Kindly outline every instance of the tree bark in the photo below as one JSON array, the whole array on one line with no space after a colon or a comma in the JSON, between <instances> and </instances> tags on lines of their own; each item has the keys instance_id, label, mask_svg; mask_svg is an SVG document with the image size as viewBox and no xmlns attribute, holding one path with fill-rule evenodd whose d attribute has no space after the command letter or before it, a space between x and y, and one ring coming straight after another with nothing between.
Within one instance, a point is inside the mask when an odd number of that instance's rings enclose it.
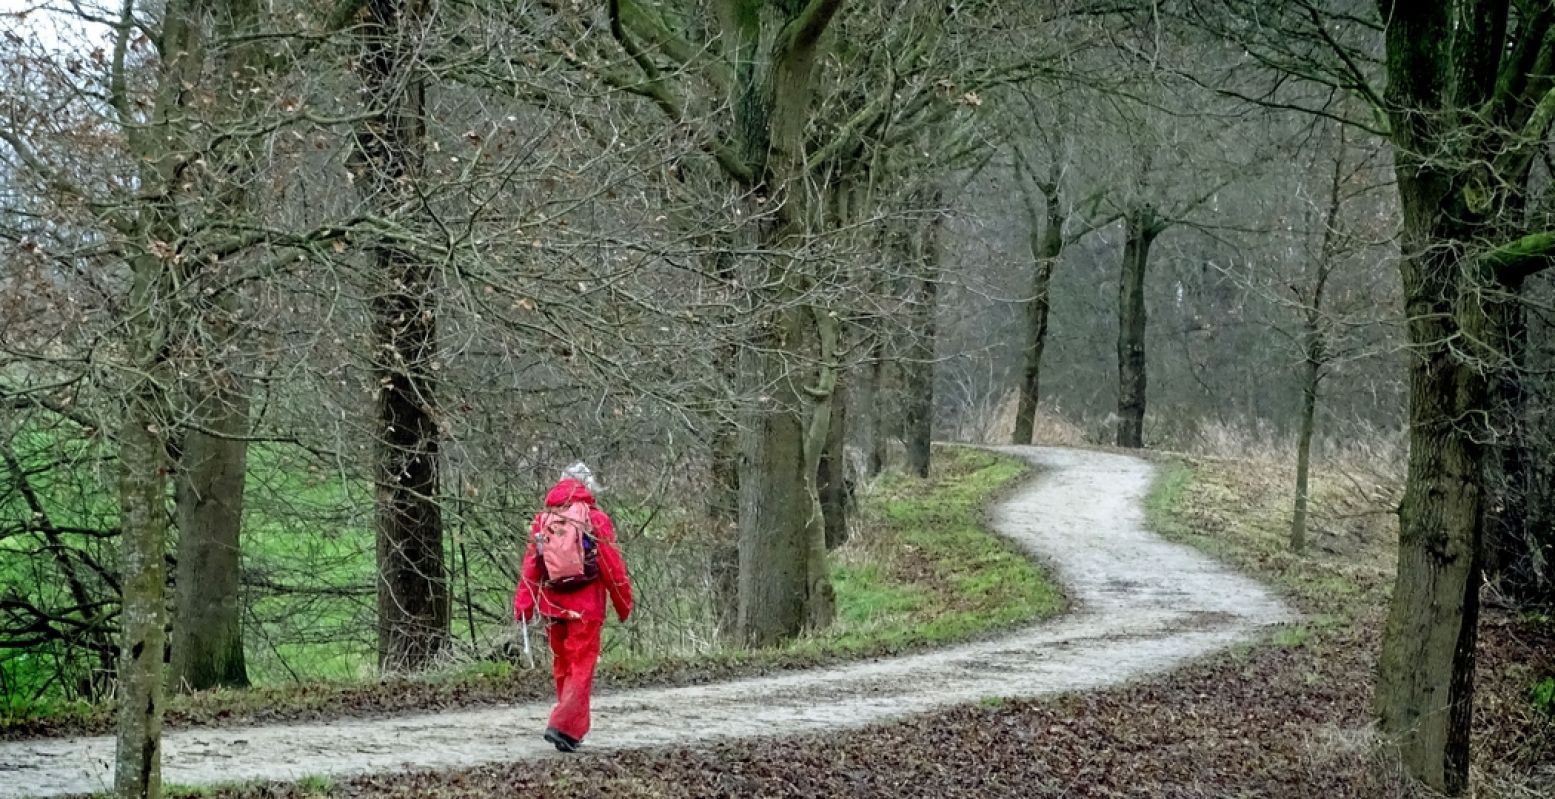
<instances>
[{"instance_id":1,"label":"tree bark","mask_svg":"<svg viewBox=\"0 0 1555 799\"><path fill-rule=\"evenodd\" d=\"M434 268L399 242L377 241L368 246L382 287L371 303L375 349L374 372L378 380L377 556L378 568L378 649L380 669L413 670L425 668L450 640L450 609L439 492L440 433L437 426L436 383L433 366L437 351L438 288ZM388 217L416 204L411 188L421 170L425 137L425 85L418 59L417 35L426 12L425 0L369 0L361 32L365 48L360 63L365 104L381 110L357 134L360 161L369 172L370 202Z\"/></svg>"},{"instance_id":2,"label":"tree bark","mask_svg":"<svg viewBox=\"0 0 1555 799\"><path fill-rule=\"evenodd\" d=\"M1303 372L1302 389L1303 397L1298 438L1295 498L1290 537L1291 549L1298 553L1304 552L1307 544L1307 527L1309 496L1309 479L1312 447L1322 363L1313 353L1317 331L1308 330L1309 341Z\"/></svg>"},{"instance_id":3,"label":"tree bark","mask_svg":"<svg viewBox=\"0 0 1555 799\"><path fill-rule=\"evenodd\" d=\"M162 669L165 646L165 565L167 522L168 464L166 444L167 402L156 380L166 375L161 347L162 331L155 319L165 311L155 306L166 299L168 286L158 286L163 265L154 258L142 257L136 271L136 307L148 321L137 326L139 362L151 368L130 395L119 439L123 475L120 490L122 598L115 779L115 794L122 799L152 799L161 795L160 754L163 689Z\"/></svg>"},{"instance_id":4,"label":"tree bark","mask_svg":"<svg viewBox=\"0 0 1555 799\"><path fill-rule=\"evenodd\" d=\"M216 687L245 687L249 684L244 657L240 587L242 509L246 477L249 400L233 368L235 297L228 291L195 302L208 344L192 381L189 414L197 425L183 434L175 476L175 514L178 530L175 608L170 683L175 690L203 690ZM263 48L255 39L245 44L229 44L214 61L224 81L218 113L229 124L242 125L261 111ZM248 188L255 179L255 159L243 137L234 137L208 156L223 179L213 187L217 207L230 218L246 218L253 210ZM258 0L231 0L215 10L217 37L230 40L257 36L261 12Z\"/></svg>"},{"instance_id":5,"label":"tree bark","mask_svg":"<svg viewBox=\"0 0 1555 799\"><path fill-rule=\"evenodd\" d=\"M166 646L166 570L168 506L170 483L169 432L176 416L172 402L181 382L171 363L172 345L190 315L179 307L178 284L187 277L188 263L165 257L168 249L180 236L176 182L193 153L185 110L205 64L202 19L206 9L200 0L171 0L165 5L156 48L159 55L151 124L141 126L126 118L128 147L138 162L137 176L146 202L139 210L126 254L132 281L124 311L130 385L125 388L122 424L118 437L121 478L119 492L122 603L119 622L120 648L116 718L115 795L121 799L154 799L161 794L160 751ZM116 83L123 80L124 56L134 29L128 25L116 32L114 68Z\"/></svg>"},{"instance_id":6,"label":"tree bark","mask_svg":"<svg viewBox=\"0 0 1555 799\"><path fill-rule=\"evenodd\" d=\"M758 345L745 347L740 359L743 396L763 398L751 406L742 429L739 536L739 630L748 644L767 645L829 623L835 609L825 555L825 530L816 483L820 455L829 434L831 393L836 384L836 318L812 304L810 277L802 271L802 252L809 245L814 222L803 148L822 36L843 0L811 0L783 7L775 17L738 1L720 4L726 52L735 68L734 126L741 154L749 166L757 235L767 257L749 265L754 278L748 285L761 286Z\"/></svg>"},{"instance_id":7,"label":"tree bark","mask_svg":"<svg viewBox=\"0 0 1555 799\"><path fill-rule=\"evenodd\" d=\"M1144 447L1143 431L1146 408L1147 385L1145 340L1147 320L1145 285L1151 244L1161 231L1160 222L1152 206L1142 203L1130 211L1126 218L1126 238L1119 294L1119 336L1117 348L1119 373L1117 446L1129 448Z\"/></svg>"},{"instance_id":8,"label":"tree bark","mask_svg":"<svg viewBox=\"0 0 1555 799\"><path fill-rule=\"evenodd\" d=\"M1040 188L1045 196L1043 211L1039 214L1032 198L1027 199L1030 229L1028 243L1035 267L1030 296L1023 304L1026 311L1027 335L1016 417L1012 443L1019 445L1033 445L1035 416L1039 405L1041 366L1049 323L1051 277L1064 248L1063 219L1056 183L1050 183Z\"/></svg>"},{"instance_id":9,"label":"tree bark","mask_svg":"<svg viewBox=\"0 0 1555 799\"><path fill-rule=\"evenodd\" d=\"M1400 265L1410 344L1410 457L1404 497L1401 504L1398 570L1380 656L1376 700L1380 729L1395 748L1405 771L1431 789L1457 796L1467 789L1476 629L1481 569L1483 422L1487 388L1484 374L1453 351L1451 342L1463 333L1483 339L1488 327L1477 303L1459 303L1462 243L1468 239L1456 225L1474 216L1454 200L1458 193L1450 177L1432 172L1414 157L1400 155L1397 170L1404 217Z\"/></svg>"},{"instance_id":10,"label":"tree bark","mask_svg":"<svg viewBox=\"0 0 1555 799\"><path fill-rule=\"evenodd\" d=\"M1508 53L1506 7L1475 10L1453 4L1391 4L1386 32L1387 101L1402 219L1399 265L1410 348L1410 459L1400 517L1399 566L1383 640L1375 699L1379 725L1407 776L1433 790L1456 796L1468 791L1476 637L1483 552L1487 425L1491 389L1486 366L1506 357L1495 349L1496 324L1482 301L1485 292L1504 292L1510 283L1548 266L1549 258L1524 255L1508 268L1499 252L1481 256L1477 250L1507 233L1497 206L1513 206L1530 158L1528 141L1543 137L1550 121L1535 108L1549 92L1548 68L1525 56L1544 52L1551 18L1545 14L1517 34L1530 38ZM1493 104L1506 125L1483 137L1460 137L1463 126L1478 125L1460 110ZM1496 79L1503 58L1515 72L1512 82ZM1536 91L1518 88L1526 80L1543 86ZM1500 171L1487 176L1481 164Z\"/></svg>"},{"instance_id":11,"label":"tree bark","mask_svg":"<svg viewBox=\"0 0 1555 799\"><path fill-rule=\"evenodd\" d=\"M742 413L740 457L739 592L738 626L742 639L751 646L765 646L797 636L805 627L811 580L808 531L813 501L807 489L814 474L805 475L804 432L797 381L787 374L784 361L769 354L789 346L785 339L803 334L796 319L786 313L772 339L741 351L741 373L754 385L770 392L769 400Z\"/></svg>"},{"instance_id":12,"label":"tree bark","mask_svg":"<svg viewBox=\"0 0 1555 799\"><path fill-rule=\"evenodd\" d=\"M910 472L925 479L931 472L934 411L934 392L939 272L939 233L942 223L937 210L941 197L939 191L932 194L936 215L922 235L915 248L914 259L917 263L917 300L911 311L912 321L906 390L907 394L905 414L908 466Z\"/></svg>"},{"instance_id":13,"label":"tree bark","mask_svg":"<svg viewBox=\"0 0 1555 799\"><path fill-rule=\"evenodd\" d=\"M1465 373L1439 339L1422 329L1446 327L1416 318L1410 322L1412 342L1421 349L1411 365L1411 457L1405 496L1400 511L1401 530L1398 572L1384 639L1376 697L1381 729L1396 744L1407 771L1434 789L1458 795L1467 785L1475 631L1478 609L1479 563L1477 555L1481 513L1478 466L1482 448L1461 424L1459 393L1476 394L1479 378ZM1437 311L1451 313L1449 308L1437 304Z\"/></svg>"},{"instance_id":14,"label":"tree bark","mask_svg":"<svg viewBox=\"0 0 1555 799\"><path fill-rule=\"evenodd\" d=\"M186 690L248 686L241 625L240 579L240 536L245 482L249 402L230 375L214 378L226 384L206 396L193 415L209 433L193 430L184 435L175 484L176 516L179 528L176 579L176 609L170 678L174 687Z\"/></svg>"},{"instance_id":15,"label":"tree bark","mask_svg":"<svg viewBox=\"0 0 1555 799\"><path fill-rule=\"evenodd\" d=\"M821 456L817 479L825 525L825 540L828 551L836 548L847 542L852 492L846 449L847 433L847 413L851 390L840 380L831 398L830 425L824 451Z\"/></svg>"}]
</instances>

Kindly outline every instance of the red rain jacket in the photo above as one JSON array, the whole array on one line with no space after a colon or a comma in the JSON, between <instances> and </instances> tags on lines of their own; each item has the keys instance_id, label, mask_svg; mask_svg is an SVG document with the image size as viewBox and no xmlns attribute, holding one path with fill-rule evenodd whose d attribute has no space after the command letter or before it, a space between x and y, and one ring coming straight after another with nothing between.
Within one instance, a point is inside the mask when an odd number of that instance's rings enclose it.
<instances>
[{"instance_id":1,"label":"red rain jacket","mask_svg":"<svg viewBox=\"0 0 1555 799\"><path fill-rule=\"evenodd\" d=\"M561 480L548 493L545 499L546 508L561 508L578 500L589 505L600 578L580 589L564 592L547 590L541 586L542 571L533 535L540 530L540 514L533 522L522 566L522 578L516 592L514 603L515 618L521 621L533 619L537 603L540 616L559 619L581 619L601 622L605 621L605 602L607 594L621 622L629 618L633 605L631 585L624 561L617 546L612 522L607 514L598 509L594 497L582 483L569 478Z\"/></svg>"}]
</instances>

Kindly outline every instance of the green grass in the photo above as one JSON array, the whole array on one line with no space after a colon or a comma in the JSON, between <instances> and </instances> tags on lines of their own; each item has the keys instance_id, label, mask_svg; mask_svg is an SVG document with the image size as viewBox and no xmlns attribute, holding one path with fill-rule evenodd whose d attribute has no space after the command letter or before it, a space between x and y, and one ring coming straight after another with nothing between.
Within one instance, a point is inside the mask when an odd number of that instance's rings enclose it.
<instances>
[{"instance_id":1,"label":"green grass","mask_svg":"<svg viewBox=\"0 0 1555 799\"><path fill-rule=\"evenodd\" d=\"M934 472L928 481L897 475L886 476L864 505L863 532L836 555L834 573L838 612L836 623L814 641L798 644L841 653L940 644L971 639L1021 622L1052 616L1064 609L1064 596L1050 577L1028 557L986 527L985 516L989 503L1027 473L1027 464L1017 459L976 449L950 447L938 450Z\"/></svg>"},{"instance_id":2,"label":"green grass","mask_svg":"<svg viewBox=\"0 0 1555 799\"><path fill-rule=\"evenodd\" d=\"M1288 648L1302 647L1311 637L1312 631L1308 627L1299 625L1282 628L1276 632L1273 640L1276 645Z\"/></svg>"},{"instance_id":3,"label":"green grass","mask_svg":"<svg viewBox=\"0 0 1555 799\"><path fill-rule=\"evenodd\" d=\"M639 590L639 611L630 625L610 625L600 665L601 678L622 684L720 676L796 667L967 640L1062 611L1065 599L1054 583L1036 564L988 530L983 518L989 502L1028 473L1024 461L973 449L947 448L937 451L935 472L928 481L893 474L880 479L858 508L855 538L834 554L832 564L837 614L833 626L780 647L755 651L714 646L702 650L641 645L644 632L658 617L705 628L699 637L714 639L706 596L686 587L698 581L674 571L696 561L684 555L687 530L670 527L632 539L629 552ZM465 661L405 682L378 683L372 674L372 596L348 600L267 596L254 605L256 616L301 620L290 632L305 639L272 644L263 639L276 629L250 630L249 665L256 689L171 697L173 715L191 719L270 713L349 713L365 694L384 691L448 704L544 689L543 675L503 661ZM251 465L262 477L251 481L245 560L286 574L303 575L314 585L341 589L371 585L373 550L368 520L351 515L365 498L351 495L337 476L319 474L271 454L259 454ZM101 729L109 708L78 702L42 701L5 709L0 722L42 717ZM476 600L506 611L512 589L496 567L476 566ZM509 624L481 619L477 634L511 633ZM265 505L278 495L289 498L286 514ZM635 529L630 510L622 511L618 528ZM544 640L537 636L532 642L543 668ZM456 631L466 633L463 615L456 613Z\"/></svg>"}]
</instances>

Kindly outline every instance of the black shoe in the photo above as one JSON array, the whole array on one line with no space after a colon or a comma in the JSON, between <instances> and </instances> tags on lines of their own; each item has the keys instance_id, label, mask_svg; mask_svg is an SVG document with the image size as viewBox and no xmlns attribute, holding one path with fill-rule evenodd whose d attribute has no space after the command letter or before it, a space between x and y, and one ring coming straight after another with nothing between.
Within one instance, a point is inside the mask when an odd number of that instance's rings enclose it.
<instances>
[{"instance_id":1,"label":"black shoe","mask_svg":"<svg viewBox=\"0 0 1555 799\"><path fill-rule=\"evenodd\" d=\"M576 752L581 745L581 741L565 734L553 728L547 728L544 734L545 740L553 744L558 751L566 753L571 753Z\"/></svg>"}]
</instances>

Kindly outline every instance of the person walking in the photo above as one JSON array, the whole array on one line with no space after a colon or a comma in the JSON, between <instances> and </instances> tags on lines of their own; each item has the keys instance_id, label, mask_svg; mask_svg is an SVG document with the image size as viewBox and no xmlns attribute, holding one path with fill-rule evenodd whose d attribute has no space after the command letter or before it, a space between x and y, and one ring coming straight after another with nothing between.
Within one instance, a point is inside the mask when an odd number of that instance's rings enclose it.
<instances>
[{"instance_id":1,"label":"person walking","mask_svg":"<svg viewBox=\"0 0 1555 799\"><path fill-rule=\"evenodd\" d=\"M553 675L558 698L543 737L561 752L576 752L590 728L590 697L606 614L607 596L620 622L626 622L633 608L632 588L624 560L618 548L611 518L598 507L595 494L601 489L588 466L581 462L569 466L545 498L545 508L534 519L524 557L521 578L514 600L515 618L524 625L537 618L543 619L553 657Z\"/></svg>"}]
</instances>

